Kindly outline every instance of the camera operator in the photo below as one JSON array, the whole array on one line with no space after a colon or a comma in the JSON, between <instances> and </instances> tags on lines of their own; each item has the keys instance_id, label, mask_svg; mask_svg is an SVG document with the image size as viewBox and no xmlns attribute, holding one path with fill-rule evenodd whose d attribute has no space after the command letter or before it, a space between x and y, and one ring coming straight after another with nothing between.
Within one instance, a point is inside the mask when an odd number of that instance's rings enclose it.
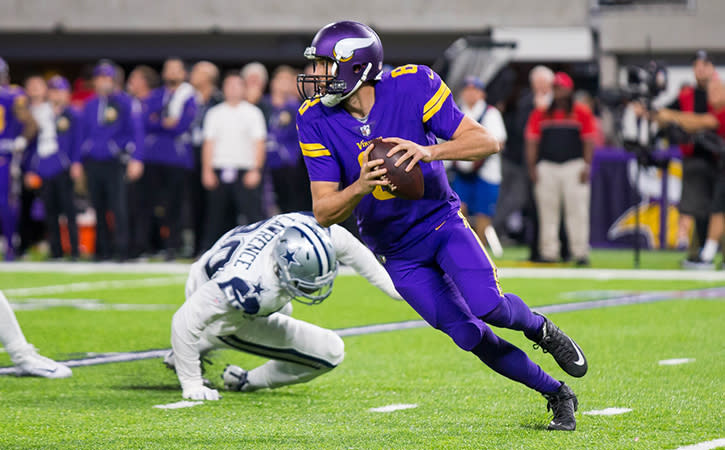
<instances>
[{"instance_id":1,"label":"camera operator","mask_svg":"<svg viewBox=\"0 0 725 450\"><path fill-rule=\"evenodd\" d=\"M692 236L692 226L694 221L696 228L697 244L689 248L694 249L703 243L712 201L716 176L717 175L713 157L700 143L681 145L683 160L682 193L680 203L680 236ZM699 50L696 54L693 63L693 69L696 82L696 87L686 87L681 91L677 100L669 106L669 110L676 110L687 113L705 114L710 112L708 101L707 86L714 73L714 66L707 53L703 50ZM687 260L696 261L697 257L691 252Z\"/></svg>"},{"instance_id":2,"label":"camera operator","mask_svg":"<svg viewBox=\"0 0 725 450\"><path fill-rule=\"evenodd\" d=\"M710 193L711 202L706 205L706 213L710 214L706 241L698 256L684 262L685 267L694 268L710 269L714 268L713 260L717 252L719 243L725 229L725 151L725 132L725 87L715 75L710 75L705 91L708 101L706 106L708 111L704 113L692 112L680 112L668 109L660 111L657 115L657 121L661 124L674 124L680 127L687 133L694 136L692 147L703 152L703 156L710 165L708 167L712 173L712 189ZM683 169L683 201L685 192L685 178L687 171ZM720 139L713 137L715 130ZM704 180L695 180L700 183Z\"/></svg>"}]
</instances>

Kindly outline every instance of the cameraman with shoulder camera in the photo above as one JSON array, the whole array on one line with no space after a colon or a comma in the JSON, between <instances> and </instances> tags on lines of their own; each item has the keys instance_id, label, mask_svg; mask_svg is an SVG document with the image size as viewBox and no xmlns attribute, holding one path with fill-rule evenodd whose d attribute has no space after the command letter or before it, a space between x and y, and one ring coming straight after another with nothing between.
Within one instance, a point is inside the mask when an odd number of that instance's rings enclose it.
<instances>
[{"instance_id":1,"label":"cameraman with shoulder camera","mask_svg":"<svg viewBox=\"0 0 725 450\"><path fill-rule=\"evenodd\" d=\"M681 214L685 216L681 222L688 232L694 217L699 245L704 244L701 252L690 255L683 265L690 268L715 268L712 263L725 227L725 174L723 167L724 142L715 136L715 131L720 138L725 138L725 90L715 74L714 67L704 51L698 51L694 65L695 74L699 85L695 88L684 89L674 106L679 106L680 112L670 109L661 110L657 115L657 121L661 124L675 124L693 137L693 143L681 145L683 154L683 189L680 204ZM695 253L699 247L694 246Z\"/></svg>"},{"instance_id":2,"label":"cameraman with shoulder camera","mask_svg":"<svg viewBox=\"0 0 725 450\"><path fill-rule=\"evenodd\" d=\"M714 157L700 144L681 144L683 159L682 193L680 203L680 236L692 236L693 222L696 226L697 245L701 245L704 241L710 212L717 173ZM695 87L686 87L681 91L677 100L668 108L673 111L664 110L658 116L658 121L666 123L679 121L665 120L677 115L681 120L687 120L696 114L707 114L711 110L708 104L707 86L714 73L714 66L707 53L703 50L699 50L696 54L693 63L693 67L696 83ZM692 251L688 257L689 262L697 262L698 258ZM705 128L686 130L687 132L698 131ZM686 114L675 114L676 109ZM698 247L691 245L694 250Z\"/></svg>"}]
</instances>

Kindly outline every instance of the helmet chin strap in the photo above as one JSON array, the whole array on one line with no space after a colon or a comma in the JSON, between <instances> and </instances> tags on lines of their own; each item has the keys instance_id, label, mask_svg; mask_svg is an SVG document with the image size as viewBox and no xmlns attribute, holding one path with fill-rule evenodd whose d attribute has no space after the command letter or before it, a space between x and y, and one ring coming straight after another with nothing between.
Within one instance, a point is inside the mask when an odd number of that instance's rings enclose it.
<instances>
[{"instance_id":1,"label":"helmet chin strap","mask_svg":"<svg viewBox=\"0 0 725 450\"><path fill-rule=\"evenodd\" d=\"M335 106L355 93L363 83L367 81L368 75L372 67L372 63L368 63L362 75L359 80L351 91L343 96L339 94L326 94L322 96L321 101L324 106L330 107Z\"/></svg>"}]
</instances>

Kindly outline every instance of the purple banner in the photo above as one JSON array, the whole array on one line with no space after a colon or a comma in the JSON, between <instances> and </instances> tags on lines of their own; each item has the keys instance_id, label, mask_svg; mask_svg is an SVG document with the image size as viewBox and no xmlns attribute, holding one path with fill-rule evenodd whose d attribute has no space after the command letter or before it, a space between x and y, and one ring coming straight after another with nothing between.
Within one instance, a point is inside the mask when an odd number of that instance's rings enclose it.
<instances>
[{"instance_id":1,"label":"purple banner","mask_svg":"<svg viewBox=\"0 0 725 450\"><path fill-rule=\"evenodd\" d=\"M639 180L637 175L638 165L634 154L615 148L602 148L596 150L592 161L591 180L591 229L590 242L593 247L633 247L635 239L639 239L642 248L675 248L679 215L677 207L680 198L682 169L679 150L658 151L654 155L654 160L660 162L659 167L650 165L640 167ZM638 209L640 217L640 234L636 234L636 215Z\"/></svg>"}]
</instances>

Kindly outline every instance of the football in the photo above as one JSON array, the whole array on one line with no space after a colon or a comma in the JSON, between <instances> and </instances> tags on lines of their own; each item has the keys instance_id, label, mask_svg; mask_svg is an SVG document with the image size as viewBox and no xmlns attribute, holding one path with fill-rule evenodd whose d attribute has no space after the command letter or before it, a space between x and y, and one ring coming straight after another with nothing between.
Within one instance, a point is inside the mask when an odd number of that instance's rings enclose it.
<instances>
[{"instance_id":1,"label":"football","mask_svg":"<svg viewBox=\"0 0 725 450\"><path fill-rule=\"evenodd\" d=\"M381 165L388 170L385 176L390 182L390 186L384 187L385 191L389 192L399 198L409 200L417 200L422 198L424 193L424 184L422 171L420 165L416 164L410 172L404 171L408 163L406 162L399 167L395 167L395 163L405 152L399 152L388 158L387 153L397 144L383 141L381 137L373 140L374 148L370 151L369 160L381 159L385 162Z\"/></svg>"}]
</instances>

